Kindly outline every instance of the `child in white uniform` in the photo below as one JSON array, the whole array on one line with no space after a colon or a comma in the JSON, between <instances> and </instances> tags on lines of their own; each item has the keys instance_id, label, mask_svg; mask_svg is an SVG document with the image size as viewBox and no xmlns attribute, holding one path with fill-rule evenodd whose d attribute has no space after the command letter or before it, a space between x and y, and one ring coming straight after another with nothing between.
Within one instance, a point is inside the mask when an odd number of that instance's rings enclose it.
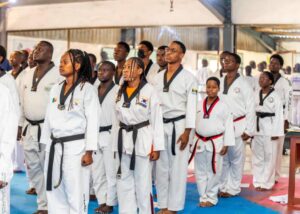
<instances>
[{"instance_id":1,"label":"child in white uniform","mask_svg":"<svg viewBox=\"0 0 300 214\"><path fill-rule=\"evenodd\" d=\"M253 184L257 191L261 191L268 190L272 188L275 183L275 175L276 157L279 143L279 137L284 136L284 129L283 116L283 107L280 96L277 93L272 86L274 83L274 78L272 73L268 72L262 72L259 79L261 90L256 92L255 97L256 123L256 129L252 143L252 151L253 153L252 158L253 180Z\"/></svg>"},{"instance_id":2,"label":"child in white uniform","mask_svg":"<svg viewBox=\"0 0 300 214\"><path fill-rule=\"evenodd\" d=\"M194 154L196 151L195 162L195 169L198 191L200 195L200 207L208 207L216 205L218 201L218 192L220 185L220 178L222 170L223 157L227 152L228 146L235 146L235 138L233 124L233 118L227 106L224 102L219 100L218 93L220 89L220 82L218 78L214 77L210 77L206 82L206 89L207 97L202 101L197 103L196 129L194 141L195 141Z\"/></svg>"}]
</instances>

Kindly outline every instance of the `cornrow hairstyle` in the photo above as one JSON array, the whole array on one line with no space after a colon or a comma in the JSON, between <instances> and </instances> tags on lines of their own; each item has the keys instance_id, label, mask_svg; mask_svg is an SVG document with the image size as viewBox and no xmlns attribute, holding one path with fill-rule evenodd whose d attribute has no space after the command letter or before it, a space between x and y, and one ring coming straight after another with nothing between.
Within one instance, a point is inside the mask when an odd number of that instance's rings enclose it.
<instances>
[{"instance_id":1,"label":"cornrow hairstyle","mask_svg":"<svg viewBox=\"0 0 300 214\"><path fill-rule=\"evenodd\" d=\"M75 75L75 63L79 63L81 65L79 70L78 73L78 78L76 82L74 77L72 85L80 83L82 83L81 90L84 85L85 82L91 82L92 78L92 70L91 65L89 59L89 57L87 53L78 49L70 49L66 52L69 54L71 61L73 69L73 78ZM73 108L73 99L74 91L76 90L73 90L70 101L68 109L69 110Z\"/></svg>"},{"instance_id":2,"label":"cornrow hairstyle","mask_svg":"<svg viewBox=\"0 0 300 214\"><path fill-rule=\"evenodd\" d=\"M139 86L137 87L140 88L141 82L144 81L145 77L144 78L144 63L141 58L136 57L132 57L127 60L127 61L131 60L131 71L132 73L134 68L135 69L136 64L140 70L141 68L142 70L142 74L143 76L139 79L141 79ZM126 89L128 85L128 82L126 81L125 80L121 86L120 86L117 97L116 102L120 101L121 99L121 97L123 93ZM139 99L139 94L138 92L137 99L137 103Z\"/></svg>"}]
</instances>

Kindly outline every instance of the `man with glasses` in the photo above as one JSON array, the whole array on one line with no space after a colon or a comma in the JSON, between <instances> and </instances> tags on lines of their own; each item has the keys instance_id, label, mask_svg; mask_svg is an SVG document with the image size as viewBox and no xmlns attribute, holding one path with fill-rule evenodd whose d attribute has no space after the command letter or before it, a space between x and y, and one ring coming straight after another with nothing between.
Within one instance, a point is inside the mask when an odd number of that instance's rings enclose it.
<instances>
[{"instance_id":1,"label":"man with glasses","mask_svg":"<svg viewBox=\"0 0 300 214\"><path fill-rule=\"evenodd\" d=\"M186 51L184 44L178 41L174 41L165 49L166 53L165 59L168 64L167 69L157 74L154 78L154 82L153 83L159 94L163 111L164 129L165 150L160 152L160 157L157 162L156 169L156 182L158 201L158 206L161 210L158 212L161 214L173 214L184 209L186 189L186 182L188 169L189 149L187 145L189 141L191 129L195 128L196 105L197 97L197 83L196 79L191 73L184 69L181 63Z\"/></svg>"}]
</instances>

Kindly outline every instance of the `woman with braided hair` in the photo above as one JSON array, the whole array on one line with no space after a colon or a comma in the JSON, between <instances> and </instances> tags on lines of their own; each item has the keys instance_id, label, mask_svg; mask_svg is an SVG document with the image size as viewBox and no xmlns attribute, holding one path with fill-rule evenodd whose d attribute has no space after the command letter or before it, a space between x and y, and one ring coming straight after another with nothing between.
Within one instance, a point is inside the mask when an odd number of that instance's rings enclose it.
<instances>
[{"instance_id":1,"label":"woman with braided hair","mask_svg":"<svg viewBox=\"0 0 300 214\"><path fill-rule=\"evenodd\" d=\"M119 161L117 173L117 193L119 201L119 213L124 214L134 214L138 212L141 214L149 214L153 211L151 191L151 161L156 161L159 157L159 152L164 149L163 134L163 128L162 113L158 96L154 88L141 77L144 72L144 65L142 60L136 57L132 57L126 61L123 70L123 76L124 82L118 93L116 103L116 120L113 126L113 131L115 138L113 147L113 151L117 152L117 158Z\"/></svg>"},{"instance_id":2,"label":"woman with braided hair","mask_svg":"<svg viewBox=\"0 0 300 214\"><path fill-rule=\"evenodd\" d=\"M89 197L89 186L90 170L89 165L93 163L92 152L97 150L98 126L98 120L100 108L97 94L95 89L89 82L92 76L92 72L89 60L88 53L75 49L70 49L62 56L59 69L61 75L66 79L59 84L53 86L50 93L50 97L43 129L41 142L46 144L46 160L45 169L46 186L48 202L48 209L49 213L80 214L87 213Z\"/></svg>"}]
</instances>

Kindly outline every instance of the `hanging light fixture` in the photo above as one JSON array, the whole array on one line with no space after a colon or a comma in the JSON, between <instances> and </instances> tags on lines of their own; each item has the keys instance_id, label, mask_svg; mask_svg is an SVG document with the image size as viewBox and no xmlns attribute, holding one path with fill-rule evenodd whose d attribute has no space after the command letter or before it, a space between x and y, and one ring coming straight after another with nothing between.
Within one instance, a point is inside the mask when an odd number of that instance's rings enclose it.
<instances>
[{"instance_id":1,"label":"hanging light fixture","mask_svg":"<svg viewBox=\"0 0 300 214\"><path fill-rule=\"evenodd\" d=\"M170 12L173 12L174 10L174 0L170 0Z\"/></svg>"}]
</instances>

